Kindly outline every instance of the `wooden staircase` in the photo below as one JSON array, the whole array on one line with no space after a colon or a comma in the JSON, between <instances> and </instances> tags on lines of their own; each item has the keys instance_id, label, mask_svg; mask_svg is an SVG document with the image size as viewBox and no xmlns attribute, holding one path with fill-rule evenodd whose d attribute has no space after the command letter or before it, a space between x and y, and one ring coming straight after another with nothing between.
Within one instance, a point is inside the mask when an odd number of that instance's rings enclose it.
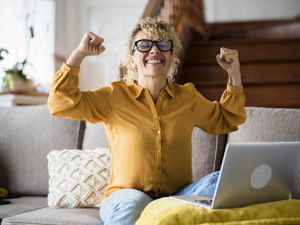
<instances>
[{"instance_id":1,"label":"wooden staircase","mask_svg":"<svg viewBox=\"0 0 300 225\"><path fill-rule=\"evenodd\" d=\"M232 49L236 49L239 53L239 58L241 67L242 81L246 98L246 106L271 107L300 108L300 39L281 39L277 40L263 39L221 39L205 41L192 37L189 44L179 72L176 77L176 83L183 84L190 82L194 83L197 89L203 96L212 101L217 100L219 101L222 94L226 88L228 77L227 72L217 64L216 56L220 51L221 47Z\"/></svg>"}]
</instances>

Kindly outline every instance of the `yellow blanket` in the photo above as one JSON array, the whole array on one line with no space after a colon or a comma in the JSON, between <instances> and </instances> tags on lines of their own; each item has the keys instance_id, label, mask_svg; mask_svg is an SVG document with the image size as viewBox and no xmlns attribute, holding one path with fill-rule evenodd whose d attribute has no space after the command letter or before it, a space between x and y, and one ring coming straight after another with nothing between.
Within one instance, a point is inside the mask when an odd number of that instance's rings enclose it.
<instances>
[{"instance_id":1,"label":"yellow blanket","mask_svg":"<svg viewBox=\"0 0 300 225\"><path fill-rule=\"evenodd\" d=\"M145 208L136 224L137 225L195 225L199 224L214 225L236 225L240 224L244 225L277 224L300 224L300 200L285 200L253 205L241 208L227 209L221 209L207 210L194 205L166 197L151 202L151 203Z\"/></svg>"}]
</instances>

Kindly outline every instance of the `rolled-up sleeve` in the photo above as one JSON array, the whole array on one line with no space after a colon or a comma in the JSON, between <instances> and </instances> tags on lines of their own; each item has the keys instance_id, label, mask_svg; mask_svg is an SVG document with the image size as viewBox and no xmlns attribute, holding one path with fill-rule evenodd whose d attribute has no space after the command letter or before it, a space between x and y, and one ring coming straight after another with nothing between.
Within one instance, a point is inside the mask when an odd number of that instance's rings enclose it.
<instances>
[{"instance_id":1,"label":"rolled-up sleeve","mask_svg":"<svg viewBox=\"0 0 300 225\"><path fill-rule=\"evenodd\" d=\"M57 117L65 117L69 119L76 120L84 120L94 124L101 122L108 122L111 114L112 94L112 89L110 86L104 87L89 91L82 91L78 88L79 84L79 79L78 75L81 68L69 67L67 64L63 63L62 68L58 71L56 73L51 82L50 92L47 104L51 114Z\"/></svg>"},{"instance_id":2,"label":"rolled-up sleeve","mask_svg":"<svg viewBox=\"0 0 300 225\"><path fill-rule=\"evenodd\" d=\"M216 101L211 102L202 96L196 89L193 84L194 90L195 102L191 110L192 114L195 124L195 126L200 128L206 132L212 134L224 134L232 132L238 130L238 125L242 124L246 121L247 115L245 109L245 95L243 91L243 86L235 87L227 83L227 89L223 93L221 97L220 102Z\"/></svg>"}]
</instances>

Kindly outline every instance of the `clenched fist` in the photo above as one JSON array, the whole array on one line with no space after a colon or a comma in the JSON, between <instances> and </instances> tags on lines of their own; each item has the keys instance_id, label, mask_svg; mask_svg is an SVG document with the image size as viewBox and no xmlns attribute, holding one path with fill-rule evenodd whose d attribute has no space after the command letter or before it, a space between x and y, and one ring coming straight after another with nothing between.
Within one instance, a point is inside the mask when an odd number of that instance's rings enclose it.
<instances>
[{"instance_id":1,"label":"clenched fist","mask_svg":"<svg viewBox=\"0 0 300 225\"><path fill-rule=\"evenodd\" d=\"M242 85L241 82L240 63L239 64L238 54L237 50L233 50L222 47L220 50L220 55L219 53L216 57L219 64L222 68L226 70L229 76L228 84L235 86L239 86L238 87Z\"/></svg>"},{"instance_id":2,"label":"clenched fist","mask_svg":"<svg viewBox=\"0 0 300 225\"><path fill-rule=\"evenodd\" d=\"M91 32L86 32L79 45L77 48L78 52L80 52L81 55L85 57L88 56L99 55L105 51L105 47L101 44L104 42L104 39L98 36Z\"/></svg>"}]
</instances>

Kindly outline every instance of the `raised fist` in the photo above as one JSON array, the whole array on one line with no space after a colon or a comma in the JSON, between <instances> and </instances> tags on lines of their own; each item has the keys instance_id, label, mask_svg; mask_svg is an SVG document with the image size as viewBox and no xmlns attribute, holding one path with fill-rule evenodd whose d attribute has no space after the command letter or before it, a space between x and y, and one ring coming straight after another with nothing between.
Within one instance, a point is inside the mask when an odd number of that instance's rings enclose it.
<instances>
[{"instance_id":1,"label":"raised fist","mask_svg":"<svg viewBox=\"0 0 300 225\"><path fill-rule=\"evenodd\" d=\"M220 55L219 53L216 57L218 62L220 66L228 72L228 74L233 76L237 74L240 74L240 65L238 57L238 53L237 50L233 50L222 47L220 50Z\"/></svg>"},{"instance_id":2,"label":"raised fist","mask_svg":"<svg viewBox=\"0 0 300 225\"><path fill-rule=\"evenodd\" d=\"M105 51L105 47L101 44L104 42L104 39L98 36L91 32L86 32L79 45L77 48L77 49L84 57L88 56L99 55Z\"/></svg>"}]
</instances>

